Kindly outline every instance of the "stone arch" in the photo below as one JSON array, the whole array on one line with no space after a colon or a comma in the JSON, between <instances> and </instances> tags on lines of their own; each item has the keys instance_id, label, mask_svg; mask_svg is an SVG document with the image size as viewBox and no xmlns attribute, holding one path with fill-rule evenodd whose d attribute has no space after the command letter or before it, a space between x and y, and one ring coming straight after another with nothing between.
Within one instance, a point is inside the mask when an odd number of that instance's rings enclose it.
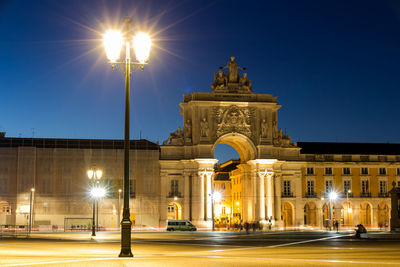
<instances>
[{"instance_id":1,"label":"stone arch","mask_svg":"<svg viewBox=\"0 0 400 267\"><path fill-rule=\"evenodd\" d=\"M242 134L233 132L235 133L228 133L223 135L217 139L212 147L212 155L214 155L214 153L215 149L218 144L226 144L232 146L238 153L240 157L241 162L246 162L257 158L257 150L252 140L246 136Z\"/></svg>"},{"instance_id":2,"label":"stone arch","mask_svg":"<svg viewBox=\"0 0 400 267\"><path fill-rule=\"evenodd\" d=\"M282 214L283 226L286 227L290 227L294 226L294 207L292 203L288 202L284 202L283 204L282 202Z\"/></svg>"},{"instance_id":3,"label":"stone arch","mask_svg":"<svg viewBox=\"0 0 400 267\"><path fill-rule=\"evenodd\" d=\"M342 204L343 210L342 208L341 216L342 224L345 226L352 226L353 224L353 206L351 202L349 201L347 201L343 203Z\"/></svg>"},{"instance_id":4,"label":"stone arch","mask_svg":"<svg viewBox=\"0 0 400 267\"><path fill-rule=\"evenodd\" d=\"M312 226L316 226L317 224L317 208L315 203L313 202L309 202L305 204L304 209L304 225Z\"/></svg>"},{"instance_id":5,"label":"stone arch","mask_svg":"<svg viewBox=\"0 0 400 267\"><path fill-rule=\"evenodd\" d=\"M360 205L360 223L364 225L365 226L371 226L372 224L372 207L371 203L367 202L362 202Z\"/></svg>"},{"instance_id":6,"label":"stone arch","mask_svg":"<svg viewBox=\"0 0 400 267\"><path fill-rule=\"evenodd\" d=\"M168 204L167 211L167 219L182 219L182 206L180 203L176 202L171 202Z\"/></svg>"},{"instance_id":7,"label":"stone arch","mask_svg":"<svg viewBox=\"0 0 400 267\"><path fill-rule=\"evenodd\" d=\"M380 229L384 228L386 229L389 225L389 215L390 213L388 205L384 202L382 202L378 204L378 225Z\"/></svg>"},{"instance_id":8,"label":"stone arch","mask_svg":"<svg viewBox=\"0 0 400 267\"><path fill-rule=\"evenodd\" d=\"M324 203L322 207L322 225L327 228L328 226L329 228L330 222L330 218L329 207L329 203Z\"/></svg>"}]
</instances>

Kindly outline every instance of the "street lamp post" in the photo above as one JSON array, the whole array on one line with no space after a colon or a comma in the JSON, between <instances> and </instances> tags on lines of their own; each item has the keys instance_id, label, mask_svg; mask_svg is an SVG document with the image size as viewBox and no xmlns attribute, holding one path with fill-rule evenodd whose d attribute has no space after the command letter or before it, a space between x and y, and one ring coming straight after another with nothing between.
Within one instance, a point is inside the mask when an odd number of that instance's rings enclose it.
<instances>
[{"instance_id":1,"label":"street lamp post","mask_svg":"<svg viewBox=\"0 0 400 267\"><path fill-rule=\"evenodd\" d=\"M348 207L347 211L347 215L348 219L347 223L350 224L350 214L352 211L351 207L350 209L350 204L348 200L348 196L351 192L351 190L347 190L346 195L346 199Z\"/></svg>"},{"instance_id":2,"label":"street lamp post","mask_svg":"<svg viewBox=\"0 0 400 267\"><path fill-rule=\"evenodd\" d=\"M332 223L332 216L331 212L332 214L331 202L335 200L337 197L337 193L333 191L332 190L329 194L329 227L331 231Z\"/></svg>"},{"instance_id":3,"label":"street lamp post","mask_svg":"<svg viewBox=\"0 0 400 267\"><path fill-rule=\"evenodd\" d=\"M130 101L130 77L132 71L143 70L150 53L151 41L148 35L143 33L138 33L133 40L133 44L136 56L137 62L131 62L131 58L130 54L131 48L130 33L130 26L133 20L129 17L124 17L125 29L125 40L120 32L116 31L108 31L104 37L104 44L107 56L112 67L114 70L115 67L125 74L125 121L124 144L124 169L123 192L123 217L121 223L121 249L119 257L133 257L131 250L131 229L132 223L130 219L129 196L129 160L130 138L129 133ZM125 46L125 60L121 62L117 62L120 56L120 52L124 44Z\"/></svg>"},{"instance_id":4,"label":"street lamp post","mask_svg":"<svg viewBox=\"0 0 400 267\"><path fill-rule=\"evenodd\" d=\"M102 172L101 170L97 170L93 169L95 170L88 170L87 174L90 181L91 179L92 183L91 195L93 199L93 208L92 227L92 236L96 236L96 224L95 220L96 212L96 193L95 189L96 184L98 184L102 176Z\"/></svg>"},{"instance_id":5,"label":"street lamp post","mask_svg":"<svg viewBox=\"0 0 400 267\"><path fill-rule=\"evenodd\" d=\"M219 201L221 198L221 193L217 191L212 190L214 191L213 192L211 196L212 204L212 230L214 233L215 229L215 211L214 209L215 201Z\"/></svg>"},{"instance_id":6,"label":"street lamp post","mask_svg":"<svg viewBox=\"0 0 400 267\"><path fill-rule=\"evenodd\" d=\"M29 234L31 234L33 221L32 215L33 217L33 200L34 196L35 188L31 188L30 197L30 201L29 218Z\"/></svg>"}]
</instances>

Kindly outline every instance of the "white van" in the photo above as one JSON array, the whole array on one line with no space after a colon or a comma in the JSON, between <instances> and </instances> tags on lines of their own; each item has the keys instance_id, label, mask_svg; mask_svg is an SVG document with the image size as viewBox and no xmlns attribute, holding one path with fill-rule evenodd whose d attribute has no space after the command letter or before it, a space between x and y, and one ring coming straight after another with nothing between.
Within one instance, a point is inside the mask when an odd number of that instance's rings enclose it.
<instances>
[{"instance_id":1,"label":"white van","mask_svg":"<svg viewBox=\"0 0 400 267\"><path fill-rule=\"evenodd\" d=\"M167 231L196 231L197 229L190 221L186 220L167 220Z\"/></svg>"}]
</instances>

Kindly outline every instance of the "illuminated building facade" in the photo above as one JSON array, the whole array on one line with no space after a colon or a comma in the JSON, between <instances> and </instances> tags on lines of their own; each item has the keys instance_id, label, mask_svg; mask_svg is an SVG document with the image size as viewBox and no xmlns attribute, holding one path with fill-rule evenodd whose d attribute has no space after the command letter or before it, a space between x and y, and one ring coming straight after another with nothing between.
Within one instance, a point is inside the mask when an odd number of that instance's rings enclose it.
<instances>
[{"instance_id":1,"label":"illuminated building facade","mask_svg":"<svg viewBox=\"0 0 400 267\"><path fill-rule=\"evenodd\" d=\"M293 143L290 136L283 133L278 127L278 111L280 107L275 96L267 94L254 94L247 74L238 74L240 68L232 58L226 66L227 70L215 73L211 92L200 92L184 95L180 105L183 118L183 128L171 133L161 146L145 140L131 141L131 211L135 226L164 227L167 219L188 219L198 227L211 227L213 203L219 223L255 221L281 228L299 227L322 228L335 220L343 226L353 227L359 223L372 227L386 227L390 221L391 203L388 194L393 182L400 186L400 144L321 143L305 142ZM42 139L38 138L8 138L3 134L0 138L0 224L22 224L26 222L31 188L35 188L33 203L34 226L63 226L65 218L91 217L91 203L88 193L89 182L85 172L89 169L95 167L103 170L102 183L109 188L109 194L99 202L99 224L108 227L117 227L121 203L118 189L122 189L123 165L123 140ZM216 144L227 144L236 149L241 159L228 172L221 170L230 164L215 166L218 160L213 157ZM221 191L221 199L213 202L212 195L213 190ZM328 196L331 191L337 192L338 198L329 200Z\"/></svg>"}]
</instances>

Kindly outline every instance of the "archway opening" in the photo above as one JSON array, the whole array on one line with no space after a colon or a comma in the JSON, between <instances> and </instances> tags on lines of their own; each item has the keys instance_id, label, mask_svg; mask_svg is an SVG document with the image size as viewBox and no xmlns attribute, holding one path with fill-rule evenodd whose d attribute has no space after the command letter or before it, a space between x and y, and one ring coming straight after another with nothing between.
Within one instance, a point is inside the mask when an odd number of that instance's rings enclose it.
<instances>
[{"instance_id":1,"label":"archway opening","mask_svg":"<svg viewBox=\"0 0 400 267\"><path fill-rule=\"evenodd\" d=\"M316 204L313 202L309 202L311 203L307 203L304 208L304 225L311 226L316 226L317 224L317 213Z\"/></svg>"},{"instance_id":2,"label":"archway opening","mask_svg":"<svg viewBox=\"0 0 400 267\"><path fill-rule=\"evenodd\" d=\"M345 201L342 205L341 216L342 225L350 227L354 226L353 225L353 207L350 201L346 202Z\"/></svg>"},{"instance_id":3,"label":"archway opening","mask_svg":"<svg viewBox=\"0 0 400 267\"><path fill-rule=\"evenodd\" d=\"M216 228L226 228L236 223L237 224L241 223L243 218L242 207L242 200L243 190L242 186L243 178L239 167L240 161L239 153L232 146L225 144L216 144L214 151L214 158L218 159L218 163L215 167L215 174L213 178L214 203L214 220Z\"/></svg>"},{"instance_id":4,"label":"archway opening","mask_svg":"<svg viewBox=\"0 0 400 267\"><path fill-rule=\"evenodd\" d=\"M288 227L292 227L293 225L294 213L294 209L292 205L288 202L284 202L282 205L282 214L283 224L285 228Z\"/></svg>"},{"instance_id":5,"label":"archway opening","mask_svg":"<svg viewBox=\"0 0 400 267\"><path fill-rule=\"evenodd\" d=\"M360 205L360 214L361 224L363 224L365 226L371 226L371 212L372 214L371 204L365 202Z\"/></svg>"},{"instance_id":6,"label":"archway opening","mask_svg":"<svg viewBox=\"0 0 400 267\"><path fill-rule=\"evenodd\" d=\"M180 204L176 202L170 202L167 208L167 219L172 220L178 220L182 219L182 208Z\"/></svg>"},{"instance_id":7,"label":"archway opening","mask_svg":"<svg viewBox=\"0 0 400 267\"><path fill-rule=\"evenodd\" d=\"M389 208L387 204L383 202L378 205L378 225L381 230L383 229L387 230L389 226Z\"/></svg>"},{"instance_id":8,"label":"archway opening","mask_svg":"<svg viewBox=\"0 0 400 267\"><path fill-rule=\"evenodd\" d=\"M254 212L252 206L247 201L249 200L245 197L247 188L249 188L248 181L250 178L246 176L250 173L250 166L247 162L256 158L256 150L252 141L247 137L238 133L228 133L217 139L212 149L213 157L218 159L218 163L215 167L215 172L213 184L214 188L213 191L218 194L218 199L214 199L214 221L216 226L225 227L234 224L240 224L250 220L254 220Z\"/></svg>"}]
</instances>

